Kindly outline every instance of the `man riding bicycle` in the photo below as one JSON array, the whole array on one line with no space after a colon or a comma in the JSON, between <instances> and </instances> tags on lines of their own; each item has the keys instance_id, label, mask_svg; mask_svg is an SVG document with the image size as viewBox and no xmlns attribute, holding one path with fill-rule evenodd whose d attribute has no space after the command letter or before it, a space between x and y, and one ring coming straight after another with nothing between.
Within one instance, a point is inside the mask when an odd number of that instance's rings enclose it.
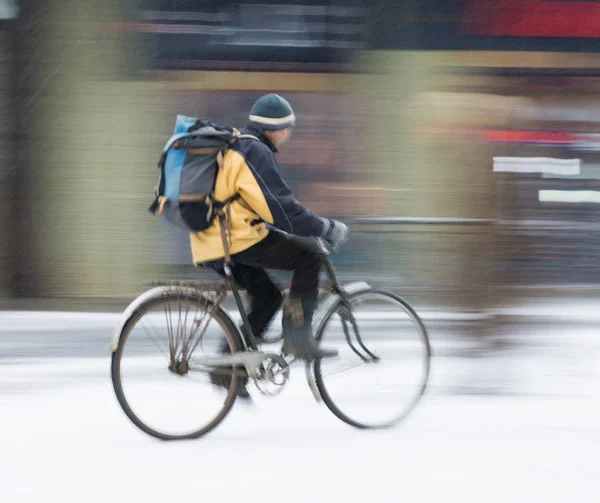
<instances>
[{"instance_id":1,"label":"man riding bicycle","mask_svg":"<svg viewBox=\"0 0 600 503\"><path fill-rule=\"evenodd\" d=\"M288 235L321 237L334 249L347 240L348 228L341 222L319 217L299 203L280 175L275 157L279 147L290 139L295 122L295 115L289 103L277 94L269 94L260 98L251 109L248 124L239 131L245 136L229 149L223 158L223 168L217 176L214 189L214 199L224 201L238 192L241 197L230 204L230 252L232 261L231 270L236 284L247 292L250 299L249 323L258 342L283 302L283 317L284 353L303 359L321 358L336 356L338 351L321 348L312 335L311 324L318 292L319 275L322 263L321 256L290 240ZM224 250L219 225L216 219L212 226L203 232L191 234L191 247L194 264L213 269L224 276ZM294 271L289 296L284 300L282 294L265 272L264 268L280 270Z\"/></svg>"}]
</instances>

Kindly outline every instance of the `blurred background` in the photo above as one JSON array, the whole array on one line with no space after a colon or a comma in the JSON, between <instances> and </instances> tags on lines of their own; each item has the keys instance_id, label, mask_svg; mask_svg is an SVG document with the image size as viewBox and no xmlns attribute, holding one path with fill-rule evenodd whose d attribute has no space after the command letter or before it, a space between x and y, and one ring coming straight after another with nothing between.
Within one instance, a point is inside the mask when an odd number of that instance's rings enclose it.
<instances>
[{"instance_id":1,"label":"blurred background","mask_svg":"<svg viewBox=\"0 0 600 503\"><path fill-rule=\"evenodd\" d=\"M143 458L170 463L169 450L149 457L117 407L108 377L109 341L123 308L153 280L216 277L192 267L188 235L169 228L148 212L158 177L157 163L179 113L237 127L244 125L253 102L267 92L279 93L291 102L299 121L293 137L278 155L282 174L302 202L319 214L348 222L352 238L333 259L343 282L362 280L397 291L415 307L429 328L434 356L428 397L412 423L392 437L360 437L321 416L299 376L299 394L288 396L255 419L244 414L223 436L240 448L237 459L257 459L264 438L276 438L280 450L268 468L273 481L289 482L288 466L310 467L334 501L398 501L374 498L374 487L388 487L388 496L407 484L417 491L457 492L464 501L480 501L482 492L496 501L598 501L598 466L600 269L600 0L0 0L0 383L0 399L8 401L5 431L28 433L9 435L0 488L33 495L30 474L36 474L39 494L65 493L76 480L87 497L91 487L114 498L115 459L127 472ZM241 471L252 477L236 487L226 470L201 480L217 493L226 487L242 497L258 483L255 470ZM217 441L202 463L231 466ZM370 473L370 482L356 485L340 478L358 469ZM152 493L152 478L141 472L129 484ZM155 476L172 498L173 477ZM51 451L59 451L75 472L63 470ZM325 447L311 451L315 432ZM197 450L189 477L197 481ZM40 410L51 433L39 427Z\"/></svg>"},{"instance_id":2,"label":"blurred background","mask_svg":"<svg viewBox=\"0 0 600 503\"><path fill-rule=\"evenodd\" d=\"M132 296L144 289L143 281L164 277L199 277L191 263L187 236L167 228L147 212L158 175L156 164L178 113L236 126L243 126L252 103L265 92L281 93L292 103L299 118L294 139L279 155L281 170L301 201L320 214L344 219L352 225L352 240L335 259L345 281L363 279L435 302L447 302L459 309L482 311L534 289L554 295L599 284L599 153L600 2L489 0L390 0L204 1L176 0L38 1L0 0L0 295L4 300Z\"/></svg>"}]
</instances>

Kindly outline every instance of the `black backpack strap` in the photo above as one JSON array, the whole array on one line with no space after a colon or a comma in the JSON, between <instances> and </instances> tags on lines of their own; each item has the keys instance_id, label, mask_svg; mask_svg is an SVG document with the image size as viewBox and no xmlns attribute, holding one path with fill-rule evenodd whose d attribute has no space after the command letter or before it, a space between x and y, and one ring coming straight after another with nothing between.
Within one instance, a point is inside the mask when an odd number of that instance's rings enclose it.
<instances>
[{"instance_id":1,"label":"black backpack strap","mask_svg":"<svg viewBox=\"0 0 600 503\"><path fill-rule=\"evenodd\" d=\"M236 193L224 201L220 202L215 201L214 205L216 209L215 213L218 220L221 233L222 242L224 249L225 259L225 263L229 264L231 260L229 249L232 243L231 232L231 203L241 198L240 194Z\"/></svg>"},{"instance_id":2,"label":"black backpack strap","mask_svg":"<svg viewBox=\"0 0 600 503\"><path fill-rule=\"evenodd\" d=\"M223 201L219 201L211 197L213 205L214 205L215 209L223 209L224 207L241 198L241 194L237 193Z\"/></svg>"},{"instance_id":3,"label":"black backpack strap","mask_svg":"<svg viewBox=\"0 0 600 503\"><path fill-rule=\"evenodd\" d=\"M241 198L240 194L238 193L237 193L232 196L224 201L223 204L224 206L230 204L235 201Z\"/></svg>"},{"instance_id":4,"label":"black backpack strap","mask_svg":"<svg viewBox=\"0 0 600 503\"><path fill-rule=\"evenodd\" d=\"M148 210L151 214L155 215L160 205L159 199L163 195L165 186L165 181L164 168L167 154L166 150L161 156L158 163L158 168L160 172L159 177L159 185L155 188L154 195L155 197L153 201Z\"/></svg>"}]
</instances>

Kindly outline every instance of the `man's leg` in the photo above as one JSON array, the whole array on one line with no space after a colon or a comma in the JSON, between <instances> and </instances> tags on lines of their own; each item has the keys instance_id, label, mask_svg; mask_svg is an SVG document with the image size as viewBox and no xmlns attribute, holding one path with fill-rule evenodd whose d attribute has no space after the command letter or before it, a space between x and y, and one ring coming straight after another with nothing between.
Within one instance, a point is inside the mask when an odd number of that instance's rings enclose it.
<instances>
[{"instance_id":1,"label":"man's leg","mask_svg":"<svg viewBox=\"0 0 600 503\"><path fill-rule=\"evenodd\" d=\"M278 232L272 231L264 240L233 257L236 264L242 264L255 267L285 270L294 272L289 296L284 305L283 327L285 340L284 347L284 352L303 358L328 357L337 355L337 351L321 349L312 336L312 320L318 292L319 275L322 264L321 256L309 251L283 234Z\"/></svg>"},{"instance_id":2,"label":"man's leg","mask_svg":"<svg viewBox=\"0 0 600 503\"><path fill-rule=\"evenodd\" d=\"M272 281L264 269L259 268L236 262L234 257L234 261L231 267L233 277L236 284L240 289L246 290L249 300L250 308L247 315L253 334L259 341L271 322L273 317L282 305L283 301L283 296L279 290ZM212 263L211 267L221 276L225 277L222 261Z\"/></svg>"},{"instance_id":3,"label":"man's leg","mask_svg":"<svg viewBox=\"0 0 600 503\"><path fill-rule=\"evenodd\" d=\"M250 308L248 314L248 320L254 336L260 341L262 336L265 332L270 324L274 316L281 306L283 302L283 296L268 275L265 270L260 268L246 265L241 263L237 263L234 257L234 262L232 270L236 283L245 289L249 298Z\"/></svg>"},{"instance_id":4,"label":"man's leg","mask_svg":"<svg viewBox=\"0 0 600 503\"><path fill-rule=\"evenodd\" d=\"M273 317L283 302L282 294L277 288L263 269L233 262L231 267L234 280L239 289L245 289L250 300L250 309L248 315L248 320L254 336L260 341L262 335L268 327ZM229 388L231 380L230 376L212 373L211 380L214 384L225 388ZM239 398L250 398L246 388L248 378L238 378L238 394ZM213 269L220 275L225 277L222 260L204 265ZM229 352L229 346L227 340L223 338L219 351L225 354Z\"/></svg>"}]
</instances>

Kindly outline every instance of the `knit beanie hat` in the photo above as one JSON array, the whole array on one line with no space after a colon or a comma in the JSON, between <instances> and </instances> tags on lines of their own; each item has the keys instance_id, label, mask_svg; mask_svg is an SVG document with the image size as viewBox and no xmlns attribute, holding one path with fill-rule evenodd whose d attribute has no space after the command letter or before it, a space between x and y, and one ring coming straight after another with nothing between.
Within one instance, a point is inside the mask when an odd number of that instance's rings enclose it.
<instances>
[{"instance_id":1,"label":"knit beanie hat","mask_svg":"<svg viewBox=\"0 0 600 503\"><path fill-rule=\"evenodd\" d=\"M250 121L259 125L266 130L279 130L295 126L295 116L293 110L288 101L276 94L267 94L256 101L250 112L249 119Z\"/></svg>"}]
</instances>

